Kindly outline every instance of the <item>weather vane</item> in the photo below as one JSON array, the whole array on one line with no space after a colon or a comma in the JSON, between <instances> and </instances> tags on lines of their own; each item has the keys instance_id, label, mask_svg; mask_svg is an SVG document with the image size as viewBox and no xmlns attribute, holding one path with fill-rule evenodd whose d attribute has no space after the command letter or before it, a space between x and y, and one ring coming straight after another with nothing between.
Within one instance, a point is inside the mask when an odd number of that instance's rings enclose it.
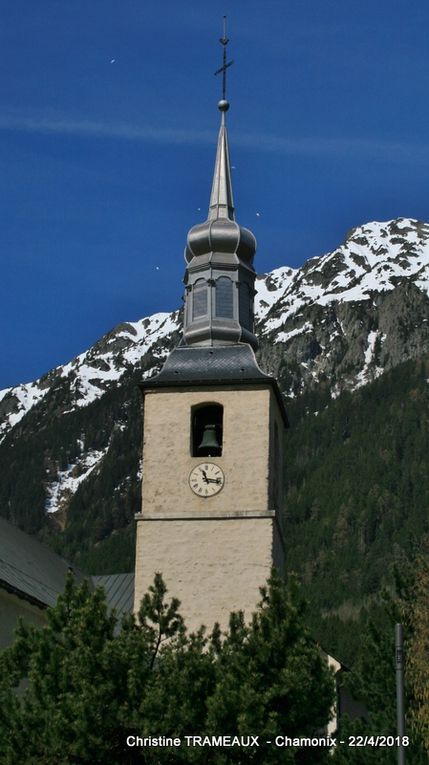
<instances>
[{"instance_id":1,"label":"weather vane","mask_svg":"<svg viewBox=\"0 0 429 765\"><path fill-rule=\"evenodd\" d=\"M229 107L229 103L226 99L226 72L229 67L233 64L233 60L227 63L227 54L226 50L229 40L226 33L226 15L223 18L223 36L219 40L223 47L223 65L213 74L217 75L222 73L222 99L219 103L218 106L221 111L227 111Z\"/></svg>"}]
</instances>

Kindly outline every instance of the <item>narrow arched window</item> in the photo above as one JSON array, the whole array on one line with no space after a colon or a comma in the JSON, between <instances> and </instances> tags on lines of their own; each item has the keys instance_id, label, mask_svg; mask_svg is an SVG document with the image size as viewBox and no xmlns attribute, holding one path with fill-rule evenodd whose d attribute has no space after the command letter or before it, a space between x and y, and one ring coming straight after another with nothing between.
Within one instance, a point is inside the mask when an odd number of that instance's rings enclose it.
<instances>
[{"instance_id":1,"label":"narrow arched window","mask_svg":"<svg viewBox=\"0 0 429 765\"><path fill-rule=\"evenodd\" d=\"M215 305L215 313L217 317L229 318L233 319L233 285L230 278L222 276L216 280Z\"/></svg>"},{"instance_id":2,"label":"narrow arched window","mask_svg":"<svg viewBox=\"0 0 429 765\"><path fill-rule=\"evenodd\" d=\"M221 456L223 443L223 405L212 403L205 403L191 408L191 456L196 457Z\"/></svg>"},{"instance_id":3,"label":"narrow arched window","mask_svg":"<svg viewBox=\"0 0 429 765\"><path fill-rule=\"evenodd\" d=\"M208 310L207 287L207 282L203 279L199 279L194 284L192 292L192 316L193 320L207 315Z\"/></svg>"}]
</instances>

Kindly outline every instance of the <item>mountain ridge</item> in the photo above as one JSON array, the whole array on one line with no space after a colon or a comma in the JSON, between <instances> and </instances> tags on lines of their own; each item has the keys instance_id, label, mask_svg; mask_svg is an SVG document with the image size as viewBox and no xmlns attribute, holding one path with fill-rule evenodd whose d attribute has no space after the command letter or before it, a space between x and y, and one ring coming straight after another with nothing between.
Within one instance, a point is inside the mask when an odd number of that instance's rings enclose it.
<instances>
[{"instance_id":1,"label":"mountain ridge","mask_svg":"<svg viewBox=\"0 0 429 765\"><path fill-rule=\"evenodd\" d=\"M310 358L314 358L327 348L326 341L344 335L350 312L344 307L329 318L321 318L328 306L377 300L379 309L390 292L401 286L418 289L414 299L418 302L419 293L429 298L429 224L409 218L401 218L390 221L366 223L349 231L343 244L330 253L310 258L299 268L280 267L266 275L258 277L256 285L255 316L259 336L276 344L294 345L293 339L311 334L318 324L325 343L317 341L309 351ZM154 362L141 371L143 379L157 371L172 346L171 336L180 330L179 310L171 313L159 312L134 322L123 322L100 338L95 344L69 362L58 366L35 381L0 390L0 438L18 423L33 406L41 402L53 383L59 378L70 378L70 389L75 391L73 407L81 407L102 396L111 383L115 383L145 355ZM374 363L392 328L382 320L380 329L369 329L360 384L382 372L393 349L389 346L378 366ZM311 373L326 375L329 369L321 358ZM297 395L296 383L283 393L287 396ZM292 357L302 355L302 343L298 343L298 353L291 353ZM329 338L321 326L328 321ZM303 369L302 382L311 382ZM429 341L429 326L423 342ZM399 363L394 353L391 364ZM308 314L300 321L303 309Z\"/></svg>"}]
</instances>

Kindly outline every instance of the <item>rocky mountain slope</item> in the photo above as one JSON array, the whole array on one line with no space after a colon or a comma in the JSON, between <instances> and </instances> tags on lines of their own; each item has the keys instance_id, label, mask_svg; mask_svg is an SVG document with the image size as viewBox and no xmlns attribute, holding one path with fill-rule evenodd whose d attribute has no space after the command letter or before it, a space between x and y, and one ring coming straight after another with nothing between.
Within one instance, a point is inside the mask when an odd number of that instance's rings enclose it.
<instances>
[{"instance_id":1,"label":"rocky mountain slope","mask_svg":"<svg viewBox=\"0 0 429 765\"><path fill-rule=\"evenodd\" d=\"M352 389L376 378L385 370L420 354L428 347L429 335L428 297L429 293L429 224L407 219L399 219L385 223L368 223L349 232L343 245L330 254L310 259L299 270L277 269L265 278L258 288L258 315L264 350L262 354L265 362L265 346L274 346L274 358L281 356L288 366L288 384L284 391L287 396L295 396L307 386L326 381L335 397L342 389ZM266 366L271 364L267 357Z\"/></svg>"},{"instance_id":2,"label":"rocky mountain slope","mask_svg":"<svg viewBox=\"0 0 429 765\"><path fill-rule=\"evenodd\" d=\"M141 418L137 382L155 373L179 338L180 314L159 313L136 322L122 324L68 364L57 367L39 380L0 391L0 512L30 532L39 534L83 564L99 571L132 565L132 518L139 505ZM344 391L355 391L410 359L417 359L429 351L429 224L403 218L383 223L369 223L352 230L336 251L309 260L300 269L280 268L257 279L256 318L260 341L259 360L264 370L277 376L285 396L293 402L312 391L322 391L332 402Z\"/></svg>"}]
</instances>

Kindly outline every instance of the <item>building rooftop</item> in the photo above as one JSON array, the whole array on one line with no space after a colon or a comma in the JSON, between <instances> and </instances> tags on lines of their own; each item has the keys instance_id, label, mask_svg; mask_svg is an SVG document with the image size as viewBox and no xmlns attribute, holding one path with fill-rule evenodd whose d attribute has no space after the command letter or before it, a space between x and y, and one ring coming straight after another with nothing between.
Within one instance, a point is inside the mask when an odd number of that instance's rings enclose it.
<instances>
[{"instance_id":1,"label":"building rooftop","mask_svg":"<svg viewBox=\"0 0 429 765\"><path fill-rule=\"evenodd\" d=\"M42 607L55 605L58 595L63 591L66 577L69 570L73 571L79 581L83 579L83 575L78 569L37 540L19 529L0 516L0 586Z\"/></svg>"},{"instance_id":2,"label":"building rooftop","mask_svg":"<svg viewBox=\"0 0 429 765\"><path fill-rule=\"evenodd\" d=\"M119 617L123 614L132 612L134 599L134 573L123 573L121 574L116 574L92 576L92 580L95 586L101 586L105 589L106 598L109 608L115 609Z\"/></svg>"},{"instance_id":3,"label":"building rooftop","mask_svg":"<svg viewBox=\"0 0 429 765\"><path fill-rule=\"evenodd\" d=\"M42 608L54 606L59 595L63 592L66 578L69 571L73 572L78 583L84 580L85 575L75 566L51 550L35 538L25 533L0 516L0 587ZM126 573L87 577L93 586L104 586L108 608L115 608L119 616L123 613L131 612L133 607L134 587L134 573Z\"/></svg>"}]
</instances>

